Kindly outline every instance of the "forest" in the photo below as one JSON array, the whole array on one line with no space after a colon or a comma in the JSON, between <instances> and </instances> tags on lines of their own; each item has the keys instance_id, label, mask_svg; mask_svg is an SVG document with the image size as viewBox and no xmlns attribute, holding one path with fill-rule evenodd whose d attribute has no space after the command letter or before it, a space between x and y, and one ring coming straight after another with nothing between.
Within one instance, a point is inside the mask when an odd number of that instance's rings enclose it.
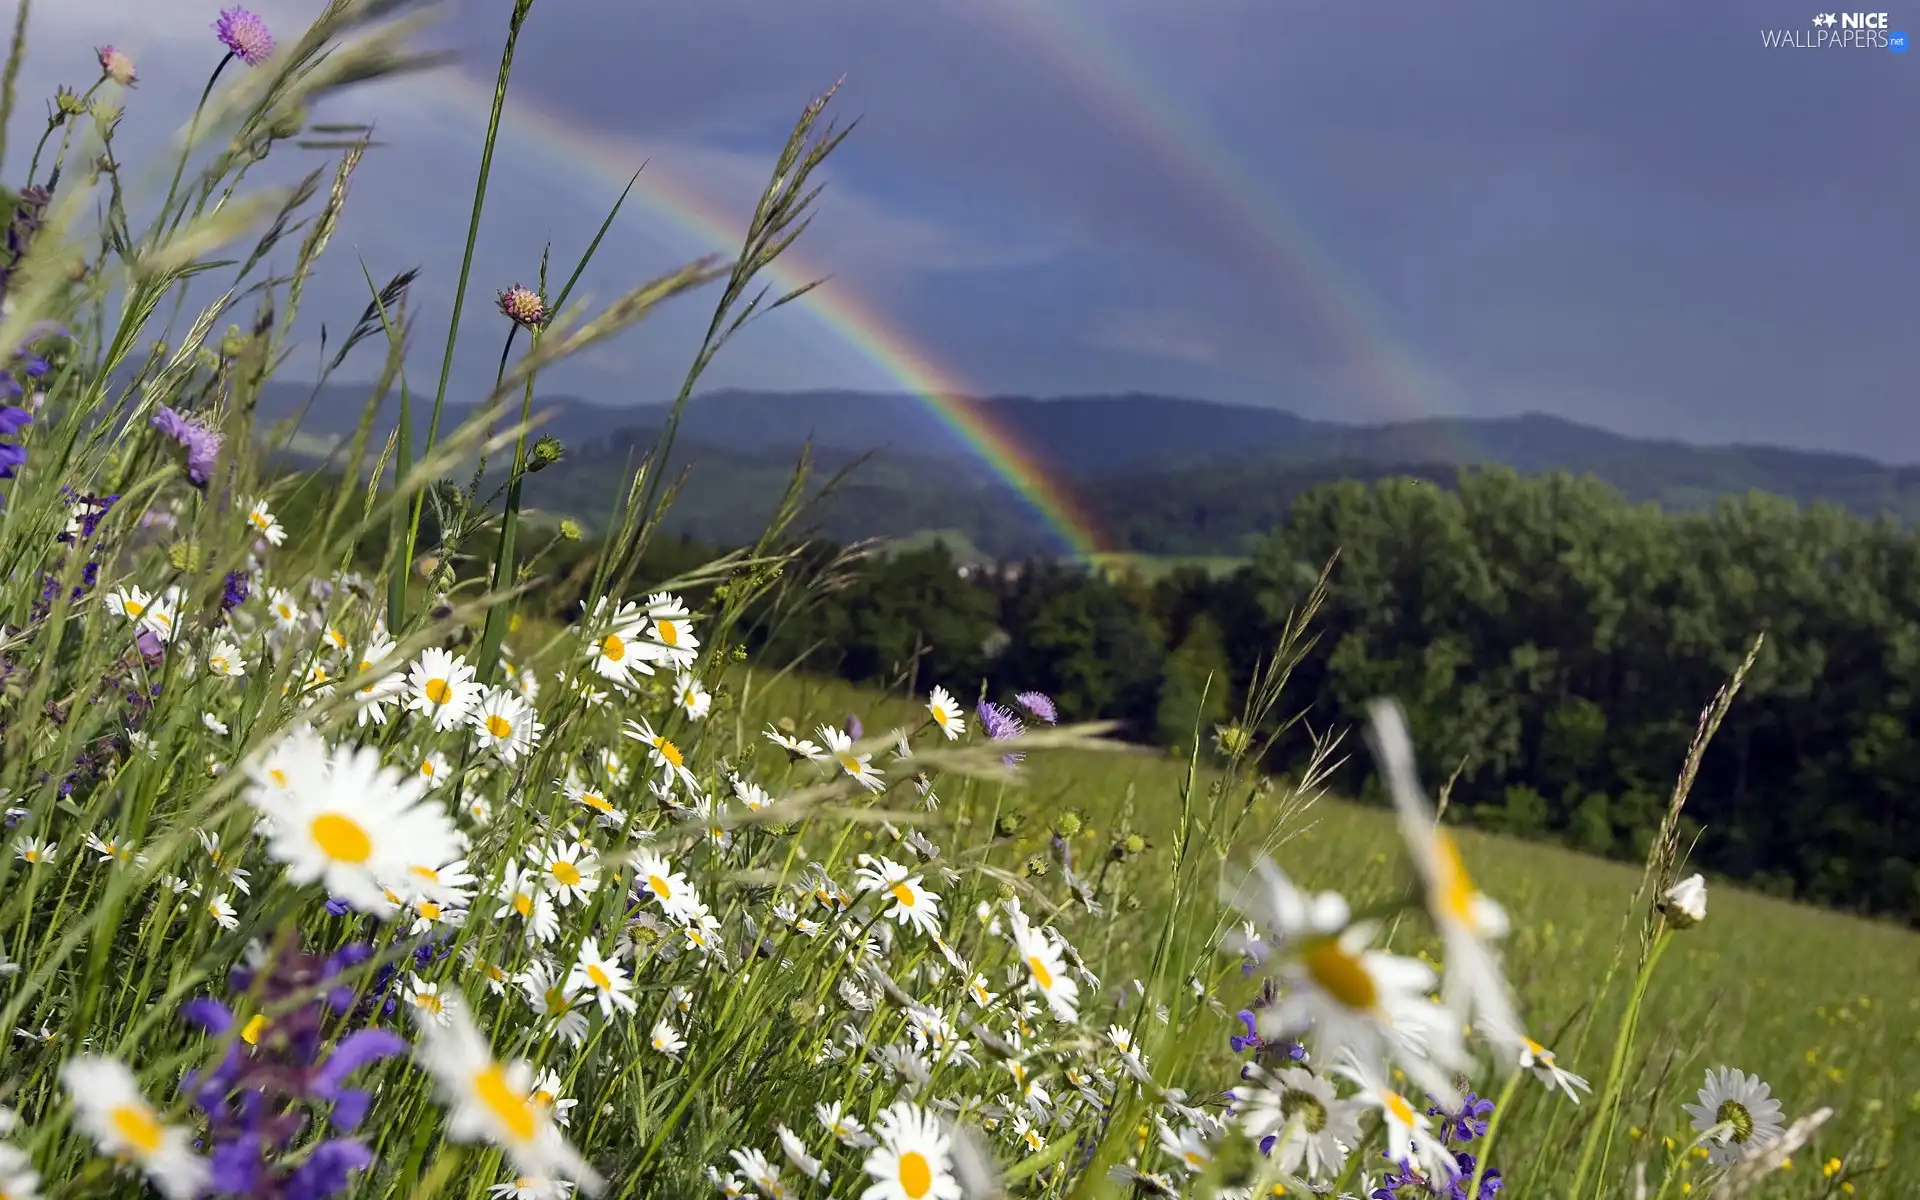
<instances>
[{"instance_id":1,"label":"forest","mask_svg":"<svg viewBox=\"0 0 1920 1200\"><path fill-rule=\"evenodd\" d=\"M1326 596L1309 630L1316 642L1295 671L1283 713L1321 731L1353 724L1367 698L1391 692L1403 701L1429 773L1458 773L1450 797L1461 820L1627 859L1643 856L1705 704L1764 632L1764 648L1705 760L1688 809L1700 864L1778 895L1920 921L1920 751L1912 737L1920 672L1920 539L1907 527L1757 493L1689 514L1629 503L1596 479L1495 469L1466 472L1452 490L1414 479L1330 483L1299 495L1248 566L1224 577L1184 568L1150 580L1031 560L965 578L942 548L868 557L832 591L755 629L751 653L882 686L1047 690L1069 719L1120 718L1132 739L1183 751L1238 714L1249 677L1326 570ZM1339 791L1373 796L1357 744L1349 744ZM836 548L816 546L815 562L829 562ZM689 563L706 550L682 544Z\"/></svg>"}]
</instances>

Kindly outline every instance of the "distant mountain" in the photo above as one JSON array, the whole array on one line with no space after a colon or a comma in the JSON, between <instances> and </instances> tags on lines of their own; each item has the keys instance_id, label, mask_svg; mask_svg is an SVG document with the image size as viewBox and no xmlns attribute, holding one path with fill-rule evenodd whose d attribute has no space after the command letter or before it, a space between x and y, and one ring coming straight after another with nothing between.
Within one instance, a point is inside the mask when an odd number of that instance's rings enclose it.
<instances>
[{"instance_id":1,"label":"distant mountain","mask_svg":"<svg viewBox=\"0 0 1920 1200\"><path fill-rule=\"evenodd\" d=\"M1498 463L1529 473L1558 470L1598 476L1635 500L1686 509L1757 489L1808 503L1827 501L1863 515L1920 519L1920 467L1893 467L1855 456L1756 446L1711 447L1623 436L1555 417L1441 418L1368 426L1312 421L1284 411L1154 395L1128 394L1040 400L1016 396L979 402L990 425L1056 471L1119 544L1142 553L1239 555L1284 515L1293 495L1324 482L1410 474L1449 487L1461 468ZM835 391L778 393L731 390L698 395L684 412L669 473L692 467L670 523L679 530L724 542L751 538L778 502L802 445L811 439L818 474L830 474L868 455L839 490L810 514L812 529L838 539L944 531L998 557L1055 551L1054 536L944 419L915 397ZM568 457L529 481L528 502L599 525L667 418L664 406L611 407L560 395L535 401ZM313 460L349 436L364 411L367 389L331 384L305 411L293 453ZM272 384L261 401L267 421L297 413L308 400L307 389ZM392 397L375 421L382 440L397 419ZM414 400L417 436L424 435L429 398ZM469 411L450 405L441 428L456 427Z\"/></svg>"}]
</instances>

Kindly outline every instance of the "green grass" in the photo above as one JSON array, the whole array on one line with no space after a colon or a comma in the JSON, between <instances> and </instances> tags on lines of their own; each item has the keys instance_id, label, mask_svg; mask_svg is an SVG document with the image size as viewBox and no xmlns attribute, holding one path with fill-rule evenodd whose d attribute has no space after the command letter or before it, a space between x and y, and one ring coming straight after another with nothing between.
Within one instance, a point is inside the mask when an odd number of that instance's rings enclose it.
<instances>
[{"instance_id":1,"label":"green grass","mask_svg":"<svg viewBox=\"0 0 1920 1200\"><path fill-rule=\"evenodd\" d=\"M1866 1173L1876 1156L1898 1155L1910 1171L1912 1150L1896 1145L1893 1129L1920 1130L1920 935L1901 927L1808 907L1713 881L1707 921L1678 935L1651 984L1639 1038L1644 1051L1630 1078L1622 1115L1658 1168L1659 1136L1676 1130L1676 1104L1690 1099L1707 1067L1734 1065L1768 1080L1791 1114L1830 1104L1836 1115L1787 1174L1805 1176L1789 1195L1835 1195L1842 1177L1822 1178L1817 1167L1829 1157L1842 1158L1862 1195L1893 1195L1886 1177ZM1513 925L1506 962L1530 1028L1559 1053L1561 1065L1599 1084L1623 996L1604 1006L1580 1054L1560 1034L1583 1018L1614 951L1640 878L1640 869L1548 845L1468 829L1458 835L1477 882L1505 906ZM1180 817L1179 790L1188 764L1163 754L1116 755L1065 751L1032 757L1004 804L1027 815L1020 835L999 847L999 861L1012 866L1045 849L1049 819L1070 807L1084 814L1088 825L1074 842L1083 861L1097 859L1125 833L1142 833L1153 845L1130 869L1142 879L1164 878L1164 863ZM1305 887L1339 890L1360 904L1390 896L1401 885L1400 840L1390 811L1324 797L1299 822L1304 827L1272 852L1277 863ZM919 720L915 703L832 680L791 676L759 689L748 703L756 716L857 713L870 731ZM1505 1157L1530 1153L1559 1101L1535 1094L1503 1133ZM1130 931L1152 927L1165 896L1144 888ZM1438 953L1410 922L1392 944L1401 952ZM1142 970L1143 941L1123 936L1110 946L1124 964ZM1250 844L1270 833L1270 808L1257 811ZM1578 1113L1560 1111L1561 1122L1591 1115L1592 1100Z\"/></svg>"}]
</instances>

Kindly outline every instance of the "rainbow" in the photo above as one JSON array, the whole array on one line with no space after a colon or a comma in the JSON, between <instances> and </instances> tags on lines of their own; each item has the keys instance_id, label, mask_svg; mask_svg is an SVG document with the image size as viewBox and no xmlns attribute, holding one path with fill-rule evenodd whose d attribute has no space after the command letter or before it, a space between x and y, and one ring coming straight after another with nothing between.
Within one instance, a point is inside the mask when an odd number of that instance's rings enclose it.
<instances>
[{"instance_id":1,"label":"rainbow","mask_svg":"<svg viewBox=\"0 0 1920 1200\"><path fill-rule=\"evenodd\" d=\"M1038 53L1083 97L1206 204L1214 221L1270 266L1276 278L1291 281L1363 372L1372 398L1389 407L1397 418L1413 420L1433 416L1438 388L1396 343L1388 315L1351 272L1341 270L1306 226L1284 209L1268 183L1251 178L1202 118L1190 112L1081 5L1069 0L981 0L965 10L977 21L999 29L1014 48Z\"/></svg>"},{"instance_id":2,"label":"rainbow","mask_svg":"<svg viewBox=\"0 0 1920 1200\"><path fill-rule=\"evenodd\" d=\"M1012 489L1052 531L1070 556L1085 559L1111 551L1113 543L1067 482L1028 447L954 372L942 366L907 334L856 296L828 281L798 302L836 337L916 399ZM634 144L550 112L512 92L503 110L502 127L516 150L561 157L571 169L605 183L609 204L646 158ZM738 254L745 219L733 217L656 161L641 173L631 196L699 242L727 255ZM433 73L430 84L414 84L420 100L454 106L467 115L489 110L494 85L451 71ZM780 290L796 288L826 275L788 251L767 272Z\"/></svg>"}]
</instances>

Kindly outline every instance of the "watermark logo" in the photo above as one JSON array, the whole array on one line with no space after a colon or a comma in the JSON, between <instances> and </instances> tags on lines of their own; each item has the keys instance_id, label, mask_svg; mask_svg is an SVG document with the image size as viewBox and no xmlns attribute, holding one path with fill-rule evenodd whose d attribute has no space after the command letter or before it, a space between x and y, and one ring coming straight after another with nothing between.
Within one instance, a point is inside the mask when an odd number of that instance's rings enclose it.
<instances>
[{"instance_id":1,"label":"watermark logo","mask_svg":"<svg viewBox=\"0 0 1920 1200\"><path fill-rule=\"evenodd\" d=\"M1763 46L1767 48L1820 50L1843 49L1881 49L1904 54L1909 46L1908 34L1890 28L1888 12L1820 12L1811 17L1810 28L1762 30Z\"/></svg>"}]
</instances>

